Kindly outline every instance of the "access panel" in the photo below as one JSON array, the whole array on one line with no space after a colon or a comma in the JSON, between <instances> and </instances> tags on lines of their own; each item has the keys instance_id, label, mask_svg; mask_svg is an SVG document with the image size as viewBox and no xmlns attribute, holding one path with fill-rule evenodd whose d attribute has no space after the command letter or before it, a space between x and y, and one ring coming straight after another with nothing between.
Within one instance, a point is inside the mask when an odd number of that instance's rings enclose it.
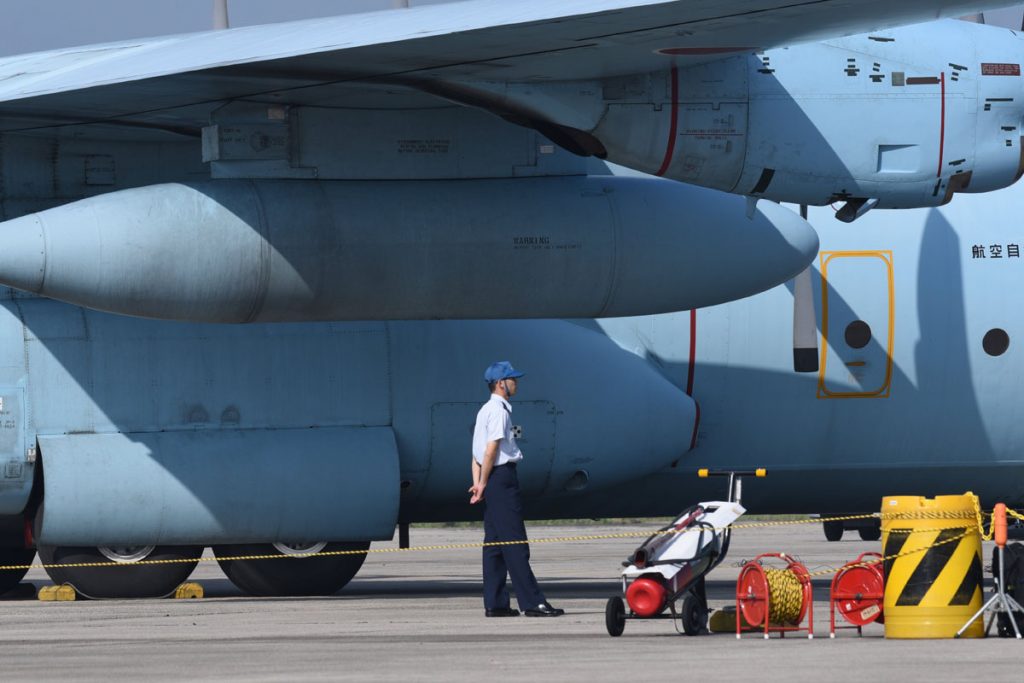
<instances>
[{"instance_id":1,"label":"access panel","mask_svg":"<svg viewBox=\"0 0 1024 683\"><path fill-rule=\"evenodd\" d=\"M821 398L887 398L891 390L895 300L892 251L824 251L820 253L821 291L821 327L823 339L817 396Z\"/></svg>"}]
</instances>

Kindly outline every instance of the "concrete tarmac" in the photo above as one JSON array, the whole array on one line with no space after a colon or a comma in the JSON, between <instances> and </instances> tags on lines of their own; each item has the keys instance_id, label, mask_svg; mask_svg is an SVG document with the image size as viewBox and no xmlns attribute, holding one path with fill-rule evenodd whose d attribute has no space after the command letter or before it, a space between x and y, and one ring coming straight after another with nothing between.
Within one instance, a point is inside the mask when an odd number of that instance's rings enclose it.
<instances>
[{"instance_id":1,"label":"concrete tarmac","mask_svg":"<svg viewBox=\"0 0 1024 683\"><path fill-rule=\"evenodd\" d=\"M628 621L622 638L609 638L604 625L605 600L620 593L619 564L641 540L632 538L532 545L533 566L551 602L569 612L562 618L486 619L482 611L479 550L418 551L399 554L371 554L357 578L340 594L327 598L266 599L241 596L212 562L203 562L191 578L204 586L207 597L201 600L164 600L41 602L33 599L5 600L0 607L0 675L4 680L231 679L254 681L298 680L491 681L508 678L580 681L632 680L775 681L1024 681L1024 642L993 637L982 640L884 640L882 626L871 624L859 638L854 630L840 631L835 640L828 639L828 576L815 581L815 640L795 635L766 641L759 635L714 634L692 637L677 635L671 621ZM784 551L799 557L812 571L841 565L880 544L861 541L850 531L841 543L826 543L819 524L736 531L728 561L710 575L709 596L712 608L732 604L739 563L762 552ZM473 529L412 529L413 546L480 541L483 533ZM533 539L635 531L638 527L532 527ZM26 579L38 587L49 583L43 571L33 570Z\"/></svg>"}]
</instances>

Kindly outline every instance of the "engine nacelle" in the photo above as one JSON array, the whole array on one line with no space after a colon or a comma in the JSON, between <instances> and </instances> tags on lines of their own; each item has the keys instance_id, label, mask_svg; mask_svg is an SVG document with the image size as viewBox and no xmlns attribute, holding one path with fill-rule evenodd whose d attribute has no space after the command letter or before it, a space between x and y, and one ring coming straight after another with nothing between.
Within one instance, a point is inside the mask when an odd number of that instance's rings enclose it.
<instances>
[{"instance_id":1,"label":"engine nacelle","mask_svg":"<svg viewBox=\"0 0 1024 683\"><path fill-rule=\"evenodd\" d=\"M603 143L611 160L644 171L731 192L782 201L820 205L843 200L876 200L883 209L941 205L959 191L985 192L1012 184L1022 173L1021 126L1024 98L1019 71L1024 41L1014 32L965 22L943 21L827 42L750 54L646 76L645 97L629 97L642 89L618 83L611 91L623 99L608 102L605 115L592 133Z\"/></svg>"},{"instance_id":2,"label":"engine nacelle","mask_svg":"<svg viewBox=\"0 0 1024 683\"><path fill-rule=\"evenodd\" d=\"M562 145L579 149L640 171L734 193L788 202L818 205L847 200L852 207L904 208L942 205L956 192L984 192L1011 185L1024 171L1020 128L1024 106L1020 64L1024 55L1024 38L1005 29L952 20L947 20L825 42L757 52L738 49L736 54L697 65L670 67L670 57L701 54L699 48L666 46L665 70L589 83L523 87L502 92L498 103L479 96L480 105L511 112L521 121L546 119L563 127Z\"/></svg>"},{"instance_id":3,"label":"engine nacelle","mask_svg":"<svg viewBox=\"0 0 1024 683\"><path fill-rule=\"evenodd\" d=\"M585 317L637 315L696 308L744 297L777 285L802 271L817 253L817 237L812 228L795 213L766 201L747 217L741 199L659 180L605 176L428 182L217 181L192 185L170 184L113 192L0 224L0 282L52 298L110 312L152 318L221 323L387 319Z\"/></svg>"}]
</instances>

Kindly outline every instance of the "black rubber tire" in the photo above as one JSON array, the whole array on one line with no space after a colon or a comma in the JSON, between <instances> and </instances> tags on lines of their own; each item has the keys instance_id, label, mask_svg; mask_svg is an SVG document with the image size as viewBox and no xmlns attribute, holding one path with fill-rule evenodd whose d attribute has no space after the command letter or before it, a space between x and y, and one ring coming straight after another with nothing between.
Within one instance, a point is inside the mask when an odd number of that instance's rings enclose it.
<instances>
[{"instance_id":1,"label":"black rubber tire","mask_svg":"<svg viewBox=\"0 0 1024 683\"><path fill-rule=\"evenodd\" d=\"M682 602L680 615L684 634L690 636L699 635L707 629L708 611L700 598L691 592L687 592Z\"/></svg>"},{"instance_id":2,"label":"black rubber tire","mask_svg":"<svg viewBox=\"0 0 1024 683\"><path fill-rule=\"evenodd\" d=\"M862 541L879 541L881 537L881 532L880 523L867 527L858 527L858 533Z\"/></svg>"},{"instance_id":3,"label":"black rubber tire","mask_svg":"<svg viewBox=\"0 0 1024 683\"><path fill-rule=\"evenodd\" d=\"M622 597L616 596L609 599L606 604L605 617L606 628L610 636L615 637L621 636L624 631L625 623L625 609Z\"/></svg>"},{"instance_id":4,"label":"black rubber tire","mask_svg":"<svg viewBox=\"0 0 1024 683\"><path fill-rule=\"evenodd\" d=\"M0 548L0 565L8 566L15 565L30 565L36 554L34 549L12 548ZM9 570L0 571L0 597L17 587L29 570L25 569Z\"/></svg>"},{"instance_id":5,"label":"black rubber tire","mask_svg":"<svg viewBox=\"0 0 1024 683\"><path fill-rule=\"evenodd\" d=\"M186 581L197 565L203 551L203 546L157 546L144 560L176 560L172 563L134 566L130 564L105 567L75 567L49 568L45 570L55 584L71 584L81 596L96 599L141 598L156 598L170 596L179 585ZM95 547L53 546L41 545L37 548L43 564L107 563L111 561Z\"/></svg>"},{"instance_id":6,"label":"black rubber tire","mask_svg":"<svg viewBox=\"0 0 1024 683\"><path fill-rule=\"evenodd\" d=\"M836 542L842 539L844 531L844 523L841 521L824 521L823 526L824 534L827 541L832 542Z\"/></svg>"},{"instance_id":7,"label":"black rubber tire","mask_svg":"<svg viewBox=\"0 0 1024 683\"><path fill-rule=\"evenodd\" d=\"M343 589L358 572L366 558L366 553L322 557L252 560L221 560L222 557L254 555L284 555L271 544L217 545L213 549L221 568L234 585L247 594L255 596L298 596L331 595ZM370 542L334 542L326 545L320 552L332 552L358 550L368 550Z\"/></svg>"}]
</instances>

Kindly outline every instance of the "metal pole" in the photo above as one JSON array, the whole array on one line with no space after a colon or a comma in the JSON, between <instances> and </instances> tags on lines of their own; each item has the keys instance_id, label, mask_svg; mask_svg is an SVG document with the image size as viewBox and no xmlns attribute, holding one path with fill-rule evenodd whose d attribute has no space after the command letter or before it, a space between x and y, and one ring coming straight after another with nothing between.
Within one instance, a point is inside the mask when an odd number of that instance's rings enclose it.
<instances>
[{"instance_id":1,"label":"metal pole","mask_svg":"<svg viewBox=\"0 0 1024 683\"><path fill-rule=\"evenodd\" d=\"M213 15L213 28L219 30L225 29L229 28L229 21L227 0L214 0Z\"/></svg>"},{"instance_id":2,"label":"metal pole","mask_svg":"<svg viewBox=\"0 0 1024 683\"><path fill-rule=\"evenodd\" d=\"M1016 622L1015 612L1024 613L1024 608L1012 597L1005 594L1004 554L1007 538L1007 530L1006 507L1004 503L997 503L994 510L992 526L998 560L998 578L995 592L989 599L953 637L958 638L979 618L984 619L985 612L991 612L991 618L986 626L982 620L986 637L1000 613L1005 613L1010 621L1017 640L1022 639L1022 635Z\"/></svg>"}]
</instances>

